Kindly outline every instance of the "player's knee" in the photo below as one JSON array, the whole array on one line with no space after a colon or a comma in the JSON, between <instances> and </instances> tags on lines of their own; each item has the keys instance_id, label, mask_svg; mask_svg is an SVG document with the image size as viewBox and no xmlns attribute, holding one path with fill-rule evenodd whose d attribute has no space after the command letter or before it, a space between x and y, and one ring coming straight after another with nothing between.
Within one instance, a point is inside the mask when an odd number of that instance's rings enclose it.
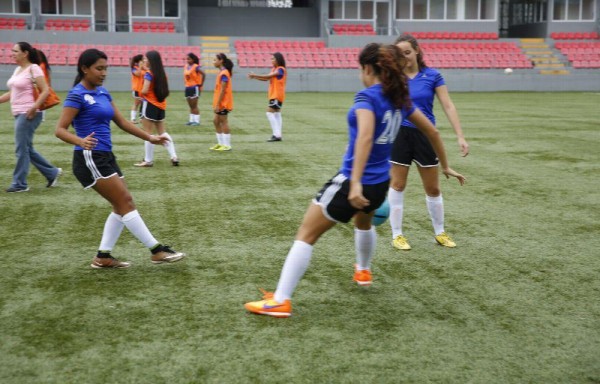
<instances>
[{"instance_id":1,"label":"player's knee","mask_svg":"<svg viewBox=\"0 0 600 384\"><path fill-rule=\"evenodd\" d=\"M118 202L116 207L118 212L122 214L121 212L127 213L132 211L136 209L134 201L132 195L129 193L125 193Z\"/></svg>"},{"instance_id":2,"label":"player's knee","mask_svg":"<svg viewBox=\"0 0 600 384\"><path fill-rule=\"evenodd\" d=\"M402 192L404 191L406 186L406 182L402 180L396 180L392 179L390 183L390 188L394 189L395 191Z\"/></svg>"},{"instance_id":3,"label":"player's knee","mask_svg":"<svg viewBox=\"0 0 600 384\"><path fill-rule=\"evenodd\" d=\"M441 191L439 187L435 186L436 187L426 187L425 190L426 194L431 197L436 197L440 195L441 193Z\"/></svg>"}]
</instances>

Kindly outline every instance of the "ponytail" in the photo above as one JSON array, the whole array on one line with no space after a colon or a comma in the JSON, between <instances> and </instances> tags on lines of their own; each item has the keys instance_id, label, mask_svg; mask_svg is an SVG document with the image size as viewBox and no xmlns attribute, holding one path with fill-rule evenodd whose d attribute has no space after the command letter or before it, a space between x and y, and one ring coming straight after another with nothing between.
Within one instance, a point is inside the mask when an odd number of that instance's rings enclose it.
<instances>
[{"instance_id":1,"label":"ponytail","mask_svg":"<svg viewBox=\"0 0 600 384\"><path fill-rule=\"evenodd\" d=\"M230 76L233 76L233 69L234 65L231 59L229 59L224 53L220 53L216 56L223 62L223 66L227 69L230 74Z\"/></svg>"},{"instance_id":2,"label":"ponytail","mask_svg":"<svg viewBox=\"0 0 600 384\"><path fill-rule=\"evenodd\" d=\"M399 48L394 45L383 45L375 43L371 43L364 48L359 55L359 62L361 66L371 65L375 74L379 79L382 85L384 95L388 97L397 108L410 107L411 104L407 82L403 69L406 64L406 60Z\"/></svg>"},{"instance_id":3,"label":"ponytail","mask_svg":"<svg viewBox=\"0 0 600 384\"><path fill-rule=\"evenodd\" d=\"M36 49L33 47L27 42L19 42L16 44L20 46L21 51L26 52L27 54L28 61L33 64L40 64L40 60Z\"/></svg>"}]
</instances>

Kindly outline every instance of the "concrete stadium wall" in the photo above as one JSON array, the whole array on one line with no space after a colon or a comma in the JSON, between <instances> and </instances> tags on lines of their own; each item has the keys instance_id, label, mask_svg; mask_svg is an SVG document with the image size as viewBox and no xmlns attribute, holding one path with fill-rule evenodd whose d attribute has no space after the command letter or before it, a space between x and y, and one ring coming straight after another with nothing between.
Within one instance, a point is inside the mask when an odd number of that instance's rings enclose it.
<instances>
[{"instance_id":1,"label":"concrete stadium wall","mask_svg":"<svg viewBox=\"0 0 600 384\"><path fill-rule=\"evenodd\" d=\"M566 21L556 22L547 22L547 36L553 32L598 32L600 28L600 21L595 21L588 21L570 22ZM598 2L598 6L595 14L600 14L600 2Z\"/></svg>"},{"instance_id":2,"label":"concrete stadium wall","mask_svg":"<svg viewBox=\"0 0 600 384\"><path fill-rule=\"evenodd\" d=\"M600 92L600 70L574 70L568 75L541 75L535 70L516 70L508 76L501 69L483 70L444 69L442 73L451 92L483 92L516 91L553 92L576 91ZM357 70L290 69L288 76L287 92L354 92L362 88ZM233 81L235 92L253 91L266 93L267 83L247 79L248 70L235 67ZM110 91L130 91L130 75L128 69L123 67L111 67L105 85ZM75 68L54 66L52 77L53 87L59 91L65 91L71 88L76 72ZM183 82L180 68L166 68L173 97L178 97L179 92L183 98ZM12 74L15 66L4 65L0 67L0 89L6 90L6 81ZM215 74L208 74L205 88L208 92L214 88ZM257 73L267 73L269 69L265 68L261 70L253 69Z\"/></svg>"},{"instance_id":3,"label":"concrete stadium wall","mask_svg":"<svg viewBox=\"0 0 600 384\"><path fill-rule=\"evenodd\" d=\"M320 32L318 8L298 8L288 9L266 8L234 8L212 7L189 7L188 9L188 34L199 36L270 36L295 37L301 36L306 37L318 37Z\"/></svg>"}]
</instances>

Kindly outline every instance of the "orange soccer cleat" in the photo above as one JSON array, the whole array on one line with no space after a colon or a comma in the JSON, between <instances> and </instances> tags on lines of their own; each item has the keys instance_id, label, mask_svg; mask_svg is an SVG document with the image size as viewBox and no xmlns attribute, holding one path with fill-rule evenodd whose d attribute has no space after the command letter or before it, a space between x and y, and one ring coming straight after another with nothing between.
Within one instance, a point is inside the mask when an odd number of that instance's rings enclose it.
<instances>
[{"instance_id":1,"label":"orange soccer cleat","mask_svg":"<svg viewBox=\"0 0 600 384\"><path fill-rule=\"evenodd\" d=\"M354 274L353 279L358 285L363 286L370 286L372 283L372 275L370 270L359 270L357 269L357 265L355 265L355 270Z\"/></svg>"},{"instance_id":2,"label":"orange soccer cleat","mask_svg":"<svg viewBox=\"0 0 600 384\"><path fill-rule=\"evenodd\" d=\"M270 316L279 318L290 317L292 309L291 300L286 300L282 303L275 301L273 297L275 295L271 292L265 291L261 289L261 291L263 294L263 300L251 302L249 302L244 305L245 309L252 313Z\"/></svg>"}]
</instances>

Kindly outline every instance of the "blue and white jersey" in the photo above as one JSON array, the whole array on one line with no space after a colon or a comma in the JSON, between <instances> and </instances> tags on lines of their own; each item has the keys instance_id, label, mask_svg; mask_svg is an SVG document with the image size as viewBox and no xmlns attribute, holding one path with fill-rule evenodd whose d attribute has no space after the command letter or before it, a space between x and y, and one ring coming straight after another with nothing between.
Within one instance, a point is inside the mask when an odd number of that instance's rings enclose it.
<instances>
[{"instance_id":1,"label":"blue and white jersey","mask_svg":"<svg viewBox=\"0 0 600 384\"><path fill-rule=\"evenodd\" d=\"M377 184L389 180L390 158L392 144L398 132L402 120L412 114L414 108L398 110L383 93L382 84L376 84L359 92L355 96L353 105L349 110L347 117L349 136L349 142L343 160L341 171L347 178L351 177L354 155L355 144L358 132L356 110L365 109L373 112L375 116L375 123L374 142L360 183L367 185Z\"/></svg>"},{"instance_id":2,"label":"blue and white jersey","mask_svg":"<svg viewBox=\"0 0 600 384\"><path fill-rule=\"evenodd\" d=\"M423 112L425 115L432 123L435 127L436 121L433 112L433 106L435 95L435 90L437 87L445 85L444 77L435 69L429 68L424 68L413 78L408 80L409 92L413 105ZM416 128L410 121L405 120L401 123L404 126Z\"/></svg>"},{"instance_id":3,"label":"blue and white jersey","mask_svg":"<svg viewBox=\"0 0 600 384\"><path fill-rule=\"evenodd\" d=\"M98 140L97 144L94 150L101 151L111 151L112 147L110 123L114 116L114 111L111 103L112 98L108 91L103 87L98 87L94 90L88 90L80 83L73 87L69 92L63 106L78 109L79 113L74 118L72 124L78 137L84 138L93 132L95 132L94 138ZM75 150L84 150L79 146L75 146Z\"/></svg>"}]
</instances>

